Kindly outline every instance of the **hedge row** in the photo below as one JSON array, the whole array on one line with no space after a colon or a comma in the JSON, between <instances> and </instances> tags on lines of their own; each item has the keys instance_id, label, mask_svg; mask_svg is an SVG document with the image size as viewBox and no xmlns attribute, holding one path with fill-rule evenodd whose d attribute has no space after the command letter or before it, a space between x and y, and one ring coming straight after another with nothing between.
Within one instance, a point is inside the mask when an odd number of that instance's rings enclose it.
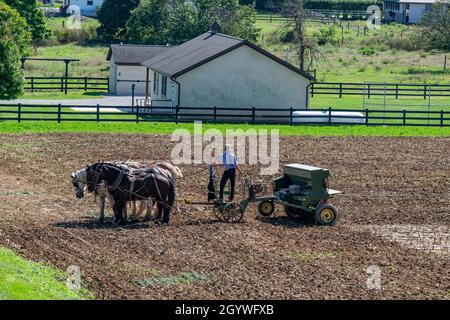
<instances>
[{"instance_id":1,"label":"hedge row","mask_svg":"<svg viewBox=\"0 0 450 320\"><path fill-rule=\"evenodd\" d=\"M304 0L306 9L315 9L338 10L366 10L368 6L374 4L381 3L381 0ZM285 0L240 0L240 3L246 5L255 3L257 9L268 10L272 8L277 6L277 2L282 2Z\"/></svg>"},{"instance_id":2,"label":"hedge row","mask_svg":"<svg viewBox=\"0 0 450 320\"><path fill-rule=\"evenodd\" d=\"M368 6L376 4L380 2L379 0L306 0L305 5L306 9L315 9L338 10L361 10L365 11Z\"/></svg>"}]
</instances>

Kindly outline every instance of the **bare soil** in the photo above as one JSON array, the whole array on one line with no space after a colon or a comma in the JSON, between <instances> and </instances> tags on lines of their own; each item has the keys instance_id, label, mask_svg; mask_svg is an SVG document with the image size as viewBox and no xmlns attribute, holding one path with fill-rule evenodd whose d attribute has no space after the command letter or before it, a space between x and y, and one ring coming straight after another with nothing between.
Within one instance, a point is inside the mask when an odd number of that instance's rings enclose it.
<instances>
[{"instance_id":1,"label":"bare soil","mask_svg":"<svg viewBox=\"0 0 450 320\"><path fill-rule=\"evenodd\" d=\"M207 171L177 182L177 198L182 212L173 216L168 227L136 223L119 228L114 228L109 219L102 226L95 222L96 205L92 196L79 200L74 197L69 173L99 160L133 160L145 162L169 159L172 143L169 136L110 134L38 134L32 135L2 135L0 143L0 243L31 259L63 269L75 264L81 267L84 284L101 299L410 299L450 299L449 245L450 239L450 138L365 138L361 137L331 138L281 137L281 163L301 163L330 168L332 175L330 186L346 193L331 200L341 211L341 218L335 227L314 227L286 218L281 207L271 219L257 219L255 204L248 210L243 223L229 224L218 222L208 207L183 205L182 199L206 200ZM381 268L381 290L367 289L367 268L373 264ZM202 166L181 166L185 176L198 172ZM242 166L246 174L257 178L258 166ZM264 177L265 183L269 187L271 177Z\"/></svg>"}]
</instances>

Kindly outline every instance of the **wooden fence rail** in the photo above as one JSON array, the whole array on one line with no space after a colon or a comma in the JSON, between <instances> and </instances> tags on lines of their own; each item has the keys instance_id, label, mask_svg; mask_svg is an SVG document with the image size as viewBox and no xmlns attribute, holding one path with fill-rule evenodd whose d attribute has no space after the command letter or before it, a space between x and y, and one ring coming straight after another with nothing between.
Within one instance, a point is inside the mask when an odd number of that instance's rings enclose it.
<instances>
[{"instance_id":1,"label":"wooden fence rail","mask_svg":"<svg viewBox=\"0 0 450 320\"><path fill-rule=\"evenodd\" d=\"M46 105L42 106L26 105L22 104L12 105L0 104L0 121L15 121L20 123L26 121L54 121L59 123L72 121L87 122L173 122L178 123L199 120L211 123L240 123L263 124L314 125L354 125L419 126L450 127L450 111L441 110L435 111L402 110L342 109L312 109L308 111L318 111L311 115L297 115L295 111L305 111L304 109L288 108L254 108L198 107L157 106L141 107L119 106L115 107L107 106ZM111 109L117 109L114 113Z\"/></svg>"},{"instance_id":2,"label":"wooden fence rail","mask_svg":"<svg viewBox=\"0 0 450 320\"><path fill-rule=\"evenodd\" d=\"M411 84L389 83L362 83L340 82L312 82L310 89L310 93L312 97L319 95L334 95L340 98L344 96L359 95L365 95L370 99L371 96L394 96L398 99L400 97L450 97L450 84ZM109 79L100 77L71 77L67 79L67 90L89 91L109 92ZM66 86L65 77L26 77L26 84L25 89L32 92L39 91L64 91ZM142 82L142 80L130 80L127 82ZM312 71L316 77L316 70ZM131 85L130 87L130 95L131 93Z\"/></svg>"},{"instance_id":3,"label":"wooden fence rail","mask_svg":"<svg viewBox=\"0 0 450 320\"><path fill-rule=\"evenodd\" d=\"M334 95L340 98L346 95L365 95L370 99L371 96L395 96L397 100L400 97L422 97L425 99L428 97L450 97L450 84L411 84L389 83L365 83L321 82L312 82L310 91L312 98L316 95Z\"/></svg>"},{"instance_id":4,"label":"wooden fence rail","mask_svg":"<svg viewBox=\"0 0 450 320\"><path fill-rule=\"evenodd\" d=\"M109 79L101 77L71 77L67 78L67 84L65 77L31 77L25 77L26 82L25 89L32 92L39 91L59 91L63 92L66 88L69 90L99 91L109 92Z\"/></svg>"}]
</instances>

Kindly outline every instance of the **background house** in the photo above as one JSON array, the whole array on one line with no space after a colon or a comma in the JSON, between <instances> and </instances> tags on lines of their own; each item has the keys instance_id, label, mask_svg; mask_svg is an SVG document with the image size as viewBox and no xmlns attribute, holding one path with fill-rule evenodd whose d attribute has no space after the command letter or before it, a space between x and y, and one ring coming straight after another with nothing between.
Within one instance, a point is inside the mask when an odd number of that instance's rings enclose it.
<instances>
[{"instance_id":1,"label":"background house","mask_svg":"<svg viewBox=\"0 0 450 320\"><path fill-rule=\"evenodd\" d=\"M103 0L64 0L63 8L64 12L65 12L68 7L73 6L78 6L80 9L80 14L84 16L95 16L98 8L103 4Z\"/></svg>"},{"instance_id":2,"label":"background house","mask_svg":"<svg viewBox=\"0 0 450 320\"><path fill-rule=\"evenodd\" d=\"M173 104L183 107L197 107L258 108L274 109L295 107L300 108L307 108L310 82L313 77L255 45L245 40L218 33L208 32L154 57L142 64L150 70L151 88L151 101L172 100ZM265 114L272 115L279 113L275 110L270 110Z\"/></svg>"},{"instance_id":3,"label":"background house","mask_svg":"<svg viewBox=\"0 0 450 320\"><path fill-rule=\"evenodd\" d=\"M418 23L421 19L424 14L428 12L432 9L432 5L437 1L435 0L388 0L390 1L385 1L383 6L384 10L384 18L389 21L394 21L402 23Z\"/></svg>"},{"instance_id":4,"label":"background house","mask_svg":"<svg viewBox=\"0 0 450 320\"><path fill-rule=\"evenodd\" d=\"M111 45L106 59L110 62L109 83L110 93L121 95L131 95L131 88L132 84L136 84L135 91L135 95L145 95L146 91L147 75L147 68L142 65L142 63L170 49L168 46L142 45Z\"/></svg>"}]
</instances>

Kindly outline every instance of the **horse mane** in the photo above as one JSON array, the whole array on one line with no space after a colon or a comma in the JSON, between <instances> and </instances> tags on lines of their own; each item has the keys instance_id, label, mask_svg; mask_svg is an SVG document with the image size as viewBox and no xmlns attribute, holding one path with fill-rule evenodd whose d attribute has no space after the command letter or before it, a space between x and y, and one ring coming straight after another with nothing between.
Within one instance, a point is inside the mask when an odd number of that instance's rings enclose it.
<instances>
[{"instance_id":1,"label":"horse mane","mask_svg":"<svg viewBox=\"0 0 450 320\"><path fill-rule=\"evenodd\" d=\"M162 162L156 163L156 166L168 170L175 179L179 179L183 177L183 175L179 167L177 166L175 166L168 162L164 161Z\"/></svg>"}]
</instances>

